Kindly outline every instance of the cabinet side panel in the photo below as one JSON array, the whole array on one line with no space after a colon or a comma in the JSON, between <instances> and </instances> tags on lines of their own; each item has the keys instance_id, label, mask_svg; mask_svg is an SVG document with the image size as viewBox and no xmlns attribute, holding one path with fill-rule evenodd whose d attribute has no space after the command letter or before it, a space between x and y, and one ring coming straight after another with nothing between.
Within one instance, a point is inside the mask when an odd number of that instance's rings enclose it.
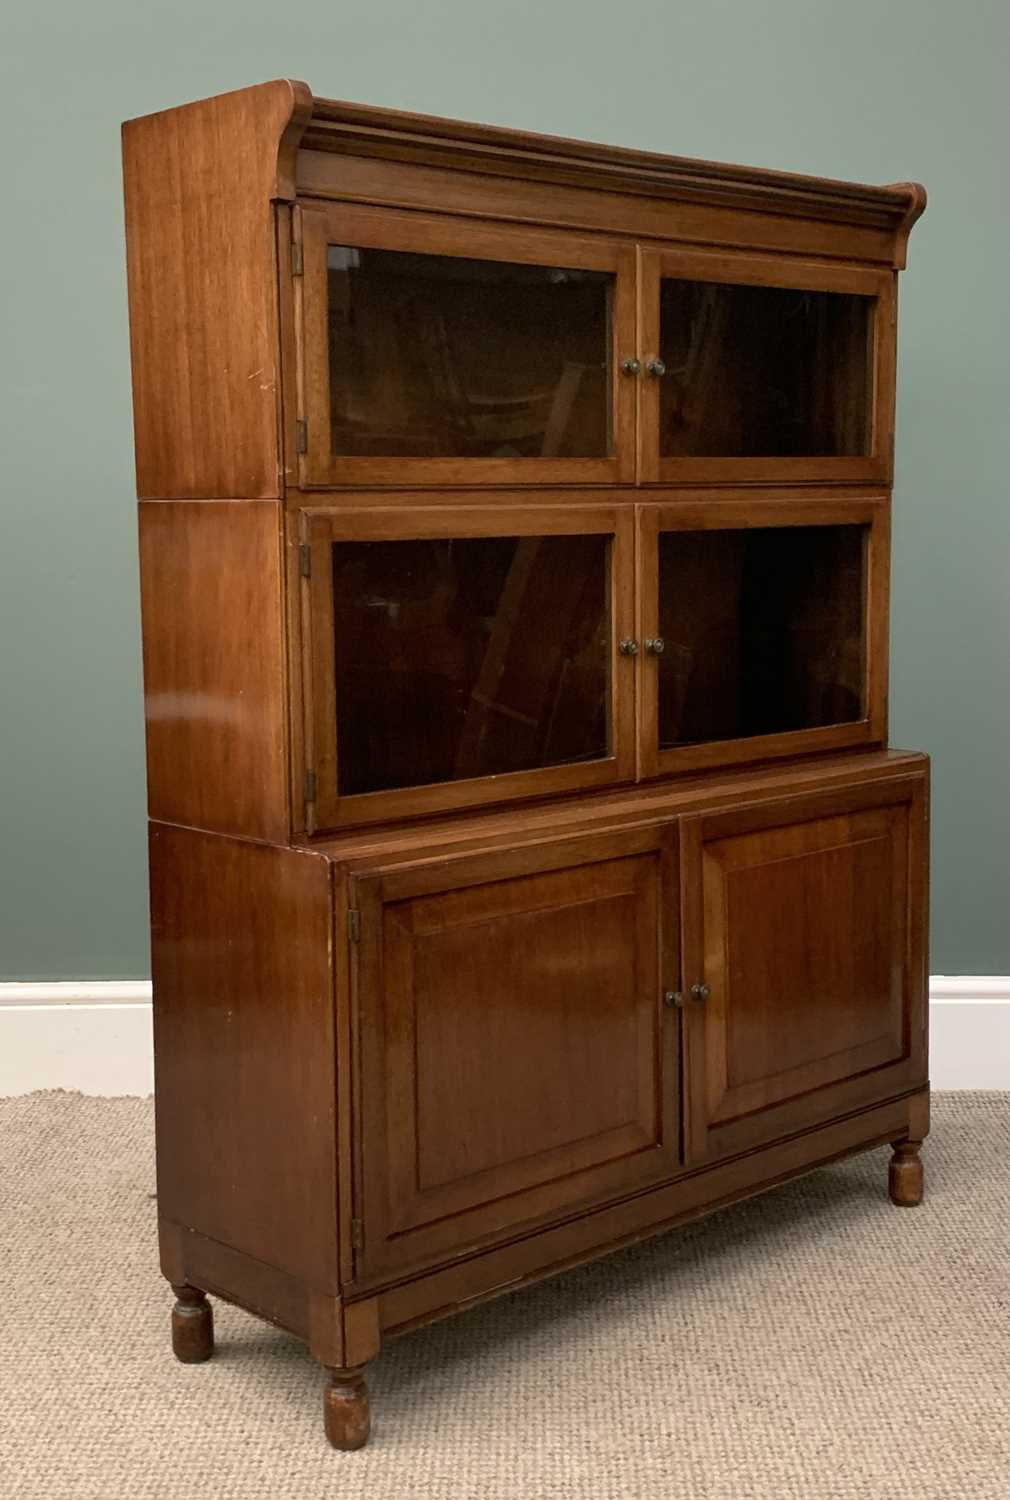
<instances>
[{"instance_id":1,"label":"cabinet side panel","mask_svg":"<svg viewBox=\"0 0 1010 1500\"><path fill-rule=\"evenodd\" d=\"M286 741L287 710L284 659L281 509L277 502L156 502L140 505L140 541L149 804L151 818L227 833L285 841L289 828Z\"/></svg>"},{"instance_id":2,"label":"cabinet side panel","mask_svg":"<svg viewBox=\"0 0 1010 1500\"><path fill-rule=\"evenodd\" d=\"M152 824L150 846L159 1213L162 1217L285 1271L319 1292L336 1292L336 1184L331 892L328 862L320 856Z\"/></svg>"},{"instance_id":3,"label":"cabinet side panel","mask_svg":"<svg viewBox=\"0 0 1010 1500\"><path fill-rule=\"evenodd\" d=\"M277 290L272 200L310 106L304 87L280 81L130 121L123 126L124 182L138 495L142 497L275 497L279 495L278 360Z\"/></svg>"}]
</instances>

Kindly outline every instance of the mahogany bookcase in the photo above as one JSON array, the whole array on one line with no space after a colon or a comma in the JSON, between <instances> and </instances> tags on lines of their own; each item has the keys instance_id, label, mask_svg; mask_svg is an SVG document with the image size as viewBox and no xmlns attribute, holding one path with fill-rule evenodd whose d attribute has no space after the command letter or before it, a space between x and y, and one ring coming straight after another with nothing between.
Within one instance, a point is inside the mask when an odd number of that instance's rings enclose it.
<instances>
[{"instance_id":1,"label":"mahogany bookcase","mask_svg":"<svg viewBox=\"0 0 1010 1500\"><path fill-rule=\"evenodd\" d=\"M359 1447L370 1430L363 1370L383 1338L750 1195L849 1153L892 1142L891 1199L919 1203L928 1109L926 1041L927 760L887 746L887 643L897 273L926 195L918 185L865 186L611 148L322 100L282 80L130 121L124 128L127 241L140 528L149 794L160 1242L180 1360L210 1357L214 1293L304 1338L326 1370L326 1432L337 1448Z\"/></svg>"}]
</instances>

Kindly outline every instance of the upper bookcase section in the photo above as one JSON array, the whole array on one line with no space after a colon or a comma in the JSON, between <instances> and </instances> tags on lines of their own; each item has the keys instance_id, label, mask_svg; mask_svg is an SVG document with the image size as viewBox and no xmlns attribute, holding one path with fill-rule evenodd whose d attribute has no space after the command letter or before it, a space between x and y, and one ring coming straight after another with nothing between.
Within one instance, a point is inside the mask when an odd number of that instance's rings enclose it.
<instances>
[{"instance_id":1,"label":"upper bookcase section","mask_svg":"<svg viewBox=\"0 0 1010 1500\"><path fill-rule=\"evenodd\" d=\"M281 352L292 336L275 204L317 209L342 204L446 216L465 226L524 226L533 237L574 231L581 245L578 279L563 294L587 303L578 320L587 347L596 339L613 361L612 334L622 315L618 295L633 279L620 263L594 262L585 245L619 236L631 255L651 256L636 274L662 280L651 336L669 365L681 360L682 332L699 297L718 308L753 293L729 291L681 287L672 254L704 251L738 253L886 274L904 265L908 233L925 206L925 191L914 182L878 187L686 159L314 98L305 84L280 80L133 120L123 127L124 165L138 492L144 498L279 498L295 473L290 408L281 401ZM573 480L626 482L631 394L610 394L582 381L570 458L583 465L607 466L606 475L572 473ZM655 398L658 416L639 415L660 424L651 481L673 481L684 457L731 463L741 455L683 404L672 381ZM806 415L810 432L797 436L841 461L872 451L868 431L840 410ZM865 342L858 306L814 308L807 296L799 312L824 324L827 339L847 351ZM531 269L499 276L498 299L559 301L558 282ZM767 446L768 413L757 413L753 442ZM594 363L581 344L561 362ZM779 280L809 292L809 272Z\"/></svg>"}]
</instances>

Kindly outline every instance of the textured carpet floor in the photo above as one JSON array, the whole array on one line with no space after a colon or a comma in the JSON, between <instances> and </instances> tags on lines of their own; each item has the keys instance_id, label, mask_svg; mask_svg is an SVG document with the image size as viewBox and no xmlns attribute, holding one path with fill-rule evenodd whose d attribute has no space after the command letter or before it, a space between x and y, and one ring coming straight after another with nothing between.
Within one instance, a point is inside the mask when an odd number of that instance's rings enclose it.
<instances>
[{"instance_id":1,"label":"textured carpet floor","mask_svg":"<svg viewBox=\"0 0 1010 1500\"><path fill-rule=\"evenodd\" d=\"M168 1351L169 1290L156 1270L150 1101L51 1093L0 1101L0 1496L77 1500L144 1500L148 1497L333 1500L542 1500L573 1496L593 1500L853 1500L983 1500L1006 1495L1006 1095L952 1093L935 1098L933 1132L925 1149L928 1201L917 1211L894 1210L885 1199L886 1150L830 1167L746 1204L386 1345L372 1368L373 1440L363 1452L343 1456L328 1449L321 1430L320 1371L299 1343L218 1302L218 1353L206 1366L180 1367Z\"/></svg>"}]
</instances>

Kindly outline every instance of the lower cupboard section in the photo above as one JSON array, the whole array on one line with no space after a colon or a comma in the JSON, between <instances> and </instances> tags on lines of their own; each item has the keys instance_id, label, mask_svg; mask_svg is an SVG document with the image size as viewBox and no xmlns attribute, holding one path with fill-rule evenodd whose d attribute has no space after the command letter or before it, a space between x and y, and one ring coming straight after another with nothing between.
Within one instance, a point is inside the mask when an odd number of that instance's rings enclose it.
<instances>
[{"instance_id":1,"label":"lower cupboard section","mask_svg":"<svg viewBox=\"0 0 1010 1500\"><path fill-rule=\"evenodd\" d=\"M916 1150L927 1130L925 874L927 769L923 758L894 752L727 778L714 787L664 788L441 827L362 847L283 849L155 823L151 843L158 1175L163 1270L172 1284L220 1294L307 1338L325 1364L344 1368L351 1347L754 1193L836 1156L888 1141L905 1143L892 1169L894 1202L912 1204L922 1193Z\"/></svg>"},{"instance_id":2,"label":"lower cupboard section","mask_svg":"<svg viewBox=\"0 0 1010 1500\"><path fill-rule=\"evenodd\" d=\"M730 1160L925 1086L925 776L916 774L659 818L653 823L450 856L444 851L354 875L350 888L358 938L350 945L359 1084L354 1163L355 1283L383 1284L631 1197L709 1164Z\"/></svg>"}]
</instances>

